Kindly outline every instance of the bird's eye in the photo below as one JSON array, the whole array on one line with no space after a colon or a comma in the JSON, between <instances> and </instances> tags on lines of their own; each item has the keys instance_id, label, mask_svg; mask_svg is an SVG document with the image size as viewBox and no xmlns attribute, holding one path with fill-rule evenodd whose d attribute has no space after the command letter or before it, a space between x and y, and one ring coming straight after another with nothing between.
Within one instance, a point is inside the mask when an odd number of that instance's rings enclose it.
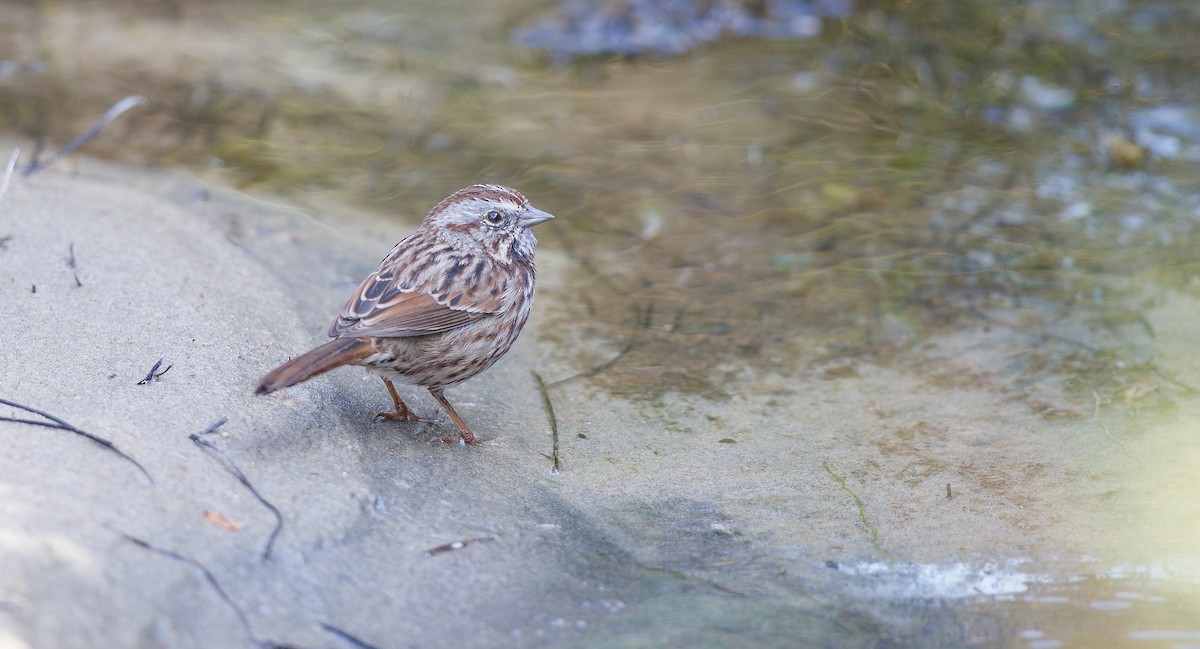
<instances>
[{"instance_id":1,"label":"bird's eye","mask_svg":"<svg viewBox=\"0 0 1200 649\"><path fill-rule=\"evenodd\" d=\"M498 225L502 222L503 218L500 212L493 210L487 213L485 218L490 224L494 225Z\"/></svg>"}]
</instances>

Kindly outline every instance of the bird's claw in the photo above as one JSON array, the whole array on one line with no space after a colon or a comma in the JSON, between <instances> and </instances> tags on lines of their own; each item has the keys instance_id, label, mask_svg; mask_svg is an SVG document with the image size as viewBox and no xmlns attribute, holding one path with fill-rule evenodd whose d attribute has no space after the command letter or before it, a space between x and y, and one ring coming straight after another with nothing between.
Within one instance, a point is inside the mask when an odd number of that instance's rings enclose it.
<instances>
[{"instance_id":1,"label":"bird's claw","mask_svg":"<svg viewBox=\"0 0 1200 649\"><path fill-rule=\"evenodd\" d=\"M406 410L402 411L395 411L383 412L376 414L375 418L387 421L405 421L417 423L427 423L430 421L423 419L411 411Z\"/></svg>"},{"instance_id":2,"label":"bird's claw","mask_svg":"<svg viewBox=\"0 0 1200 649\"><path fill-rule=\"evenodd\" d=\"M451 444L456 443L460 445L471 446L478 446L478 442L474 436L475 435L469 433L465 434L458 434L448 435L442 438L443 443Z\"/></svg>"}]
</instances>

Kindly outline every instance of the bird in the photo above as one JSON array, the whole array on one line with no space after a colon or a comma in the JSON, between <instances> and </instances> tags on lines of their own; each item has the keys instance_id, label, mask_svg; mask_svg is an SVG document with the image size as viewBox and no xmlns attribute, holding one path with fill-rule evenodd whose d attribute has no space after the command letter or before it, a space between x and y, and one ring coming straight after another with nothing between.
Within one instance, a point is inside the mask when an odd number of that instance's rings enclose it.
<instances>
[{"instance_id":1,"label":"bird","mask_svg":"<svg viewBox=\"0 0 1200 649\"><path fill-rule=\"evenodd\" d=\"M459 384L485 371L507 352L518 337L532 310L535 279L534 253L537 241L531 229L555 216L532 206L519 191L502 185L474 184L454 192L431 209L415 232L401 240L349 297L327 332L332 340L288 361L264 375L254 390L259 396L287 388L344 365L360 365L381 376L395 409L376 416L386 420L424 421L405 405L393 382L425 387L449 416L459 431L443 440L476 447L478 439L443 394L445 389Z\"/></svg>"}]
</instances>

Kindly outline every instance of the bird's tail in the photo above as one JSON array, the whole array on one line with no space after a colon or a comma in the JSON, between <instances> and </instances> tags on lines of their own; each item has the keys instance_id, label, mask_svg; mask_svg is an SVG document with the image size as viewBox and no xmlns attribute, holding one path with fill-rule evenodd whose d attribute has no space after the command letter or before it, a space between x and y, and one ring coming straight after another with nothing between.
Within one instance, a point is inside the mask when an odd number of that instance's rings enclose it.
<instances>
[{"instance_id":1,"label":"bird's tail","mask_svg":"<svg viewBox=\"0 0 1200 649\"><path fill-rule=\"evenodd\" d=\"M289 361L271 371L261 379L255 391L259 395L271 393L300 383L342 365L354 364L376 352L369 340L352 338L338 338Z\"/></svg>"}]
</instances>

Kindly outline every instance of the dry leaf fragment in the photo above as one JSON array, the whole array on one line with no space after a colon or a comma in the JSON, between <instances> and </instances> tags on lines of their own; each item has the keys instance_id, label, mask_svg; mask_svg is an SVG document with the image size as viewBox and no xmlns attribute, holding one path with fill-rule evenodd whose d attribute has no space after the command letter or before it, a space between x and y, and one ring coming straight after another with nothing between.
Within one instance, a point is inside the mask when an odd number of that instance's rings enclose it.
<instances>
[{"instance_id":1,"label":"dry leaf fragment","mask_svg":"<svg viewBox=\"0 0 1200 649\"><path fill-rule=\"evenodd\" d=\"M244 523L230 521L218 512L211 510L205 510L204 514L206 519L215 524L229 531L239 531L244 527Z\"/></svg>"}]
</instances>

